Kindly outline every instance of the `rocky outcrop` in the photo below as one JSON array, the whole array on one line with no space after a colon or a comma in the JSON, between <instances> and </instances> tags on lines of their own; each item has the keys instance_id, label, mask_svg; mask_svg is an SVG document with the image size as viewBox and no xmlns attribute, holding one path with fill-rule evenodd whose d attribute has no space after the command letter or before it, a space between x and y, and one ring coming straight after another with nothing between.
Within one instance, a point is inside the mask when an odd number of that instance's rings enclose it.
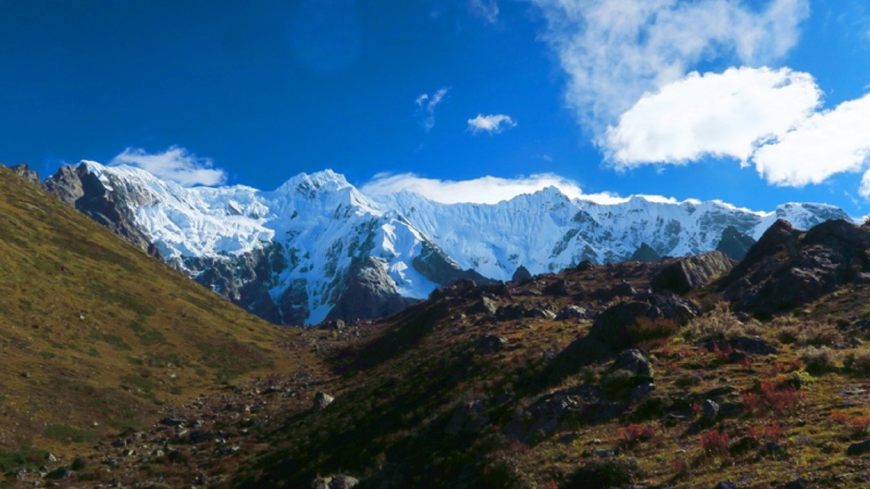
<instances>
[{"instance_id":1,"label":"rocky outcrop","mask_svg":"<svg viewBox=\"0 0 870 489\"><path fill-rule=\"evenodd\" d=\"M109 229L129 243L150 255L156 257L160 255L157 249L148 238L135 224L133 214L127 204L128 199L114 190L110 192L103 184L97 175L90 171L86 164L82 164L77 167L67 166L62 167L44 182L45 189L60 199Z\"/></svg>"},{"instance_id":2,"label":"rocky outcrop","mask_svg":"<svg viewBox=\"0 0 870 489\"><path fill-rule=\"evenodd\" d=\"M412 260L413 267L425 277L440 286L449 285L460 280L471 280L477 283L488 283L493 281L472 270L463 270L441 250L427 242L423 242L421 253Z\"/></svg>"},{"instance_id":3,"label":"rocky outcrop","mask_svg":"<svg viewBox=\"0 0 870 489\"><path fill-rule=\"evenodd\" d=\"M12 171L20 177L29 182L36 185L40 185L40 180L38 174L34 171L30 169L26 163L22 163L9 167Z\"/></svg>"},{"instance_id":4,"label":"rocky outcrop","mask_svg":"<svg viewBox=\"0 0 870 489\"><path fill-rule=\"evenodd\" d=\"M360 481L357 479L347 475L340 474L336 475L332 475L324 477L318 477L312 482L311 487L313 489L351 489L359 485Z\"/></svg>"},{"instance_id":5,"label":"rocky outcrop","mask_svg":"<svg viewBox=\"0 0 870 489\"><path fill-rule=\"evenodd\" d=\"M808 303L848 283L870 281L870 232L843 220L829 221L819 225L804 233L793 228L788 222L780 220L775 223L750 250L745 259L720 281L719 287L734 304L736 308L764 317Z\"/></svg>"},{"instance_id":6,"label":"rocky outcrop","mask_svg":"<svg viewBox=\"0 0 870 489\"><path fill-rule=\"evenodd\" d=\"M661 257L657 251L646 243L642 243L629 258L631 261L652 262L660 261Z\"/></svg>"},{"instance_id":7,"label":"rocky outcrop","mask_svg":"<svg viewBox=\"0 0 870 489\"><path fill-rule=\"evenodd\" d=\"M173 266L189 275L195 280L254 314L275 324L303 324L309 313L307 292L303 282L295 282L288 285L282 294L274 297L269 290L276 286L279 274L287 268L286 253L280 243L274 242L267 246L242 255L229 255L214 257L191 257L169 262Z\"/></svg>"},{"instance_id":8,"label":"rocky outcrop","mask_svg":"<svg viewBox=\"0 0 870 489\"><path fill-rule=\"evenodd\" d=\"M697 256L682 258L676 260L663 268L652 280L652 288L656 291L669 291L681 294L703 287L711 283L721 275L731 270L735 262L721 252L716 251Z\"/></svg>"},{"instance_id":9,"label":"rocky outcrop","mask_svg":"<svg viewBox=\"0 0 870 489\"><path fill-rule=\"evenodd\" d=\"M684 324L699 314L699 307L692 302L674 295L662 294L650 294L632 298L632 300L614 305L603 312L594 322L588 335L615 350L628 348L644 340L667 334L678 325Z\"/></svg>"},{"instance_id":10,"label":"rocky outcrop","mask_svg":"<svg viewBox=\"0 0 870 489\"><path fill-rule=\"evenodd\" d=\"M377 258L369 257L355 261L348 271L345 287L327 316L327 320L337 319L354 320L361 319L365 320L381 318L392 315L419 301L404 297L396 290L394 283L389 277L384 265Z\"/></svg>"},{"instance_id":11,"label":"rocky outcrop","mask_svg":"<svg viewBox=\"0 0 870 489\"><path fill-rule=\"evenodd\" d=\"M738 229L733 226L728 226L723 232L719 242L715 250L723 253L730 258L736 261L740 261L745 257L751 247L755 244L755 240L751 237L745 234L741 233Z\"/></svg>"},{"instance_id":12,"label":"rocky outcrop","mask_svg":"<svg viewBox=\"0 0 870 489\"><path fill-rule=\"evenodd\" d=\"M532 275L527 268L522 265L520 265L515 271L512 276L511 280L512 282L521 284L526 282L532 279Z\"/></svg>"}]
</instances>

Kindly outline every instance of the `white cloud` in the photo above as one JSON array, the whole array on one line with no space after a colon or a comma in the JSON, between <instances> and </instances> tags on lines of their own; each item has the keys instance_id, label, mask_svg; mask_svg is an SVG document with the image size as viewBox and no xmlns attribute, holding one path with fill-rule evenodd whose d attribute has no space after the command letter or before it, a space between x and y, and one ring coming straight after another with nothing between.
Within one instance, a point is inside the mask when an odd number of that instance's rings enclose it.
<instances>
[{"instance_id":1,"label":"white cloud","mask_svg":"<svg viewBox=\"0 0 870 489\"><path fill-rule=\"evenodd\" d=\"M577 183L563 177L548 173L510 179L490 176L467 180L444 180L421 177L411 173L402 174L378 174L360 188L363 193L375 197L393 194L402 191L410 191L421 195L433 201L450 204L455 203L474 203L491 204L510 199L519 195L532 193L548 187L555 187L570 198L594 198L583 194Z\"/></svg>"},{"instance_id":2,"label":"white cloud","mask_svg":"<svg viewBox=\"0 0 870 489\"><path fill-rule=\"evenodd\" d=\"M687 164L709 156L734 158L746 166L753 165L762 178L773 185L797 187L822 183L836 174L866 172L861 180L859 194L870 199L870 94L841 103L832 109L820 110L822 94L810 74L783 69L732 68L722 73L694 74L643 97L621 117L617 126L609 128L604 145L613 164L619 168L635 167L646 164Z\"/></svg>"},{"instance_id":3,"label":"white cloud","mask_svg":"<svg viewBox=\"0 0 870 489\"><path fill-rule=\"evenodd\" d=\"M870 93L860 98L844 102L833 109L816 113L809 117L796 128L770 144L763 146L755 153L753 160L758 172L771 183L786 186L801 186L821 183L835 174L861 171L866 165L870 156ZM865 174L859 190L862 196L870 197L870 178Z\"/></svg>"},{"instance_id":4,"label":"white cloud","mask_svg":"<svg viewBox=\"0 0 870 489\"><path fill-rule=\"evenodd\" d=\"M482 18L490 23L496 22L498 18L499 12L498 0L469 0L469 10L475 15Z\"/></svg>"},{"instance_id":5,"label":"white cloud","mask_svg":"<svg viewBox=\"0 0 870 489\"><path fill-rule=\"evenodd\" d=\"M516 127L516 122L510 116L503 114L495 114L485 115L479 114L475 117L467 120L468 128L472 133L477 134L484 132L492 134L500 133L506 129Z\"/></svg>"},{"instance_id":6,"label":"white cloud","mask_svg":"<svg viewBox=\"0 0 870 489\"><path fill-rule=\"evenodd\" d=\"M109 165L129 165L143 169L162 179L172 181L184 186L204 185L209 186L224 184L226 180L226 175L224 171L214 167L211 159L197 156L178 146L172 146L163 152L150 154L142 149L128 148L113 158Z\"/></svg>"},{"instance_id":7,"label":"white cloud","mask_svg":"<svg viewBox=\"0 0 870 489\"><path fill-rule=\"evenodd\" d=\"M870 169L863 175L859 188L859 194L866 198L870 197Z\"/></svg>"},{"instance_id":8,"label":"white cloud","mask_svg":"<svg viewBox=\"0 0 870 489\"><path fill-rule=\"evenodd\" d=\"M811 75L786 69L752 68L730 68L722 73L690 74L685 78L665 86L657 92L646 94L619 118L618 124L607 129L604 145L609 158L617 167L631 167L649 163L681 164L707 156L727 156L746 162L760 143L783 136L815 111L820 106L822 94Z\"/></svg>"},{"instance_id":9,"label":"white cloud","mask_svg":"<svg viewBox=\"0 0 870 489\"><path fill-rule=\"evenodd\" d=\"M676 0L534 0L544 14L548 27L544 37L555 50L569 78L565 96L567 103L574 109L579 120L598 136L645 93L681 79L701 62L722 59L737 59L741 64L760 65L781 58L795 45L799 36L799 25L809 12L808 0L769 0L759 7L759 3L740 0L699 0L691 2Z\"/></svg>"},{"instance_id":10,"label":"white cloud","mask_svg":"<svg viewBox=\"0 0 870 489\"><path fill-rule=\"evenodd\" d=\"M435 126L435 109L443 100L449 91L450 87L442 87L431 95L426 93L421 94L414 100L419 110L423 111L425 115L423 122L424 129L428 132Z\"/></svg>"}]
</instances>

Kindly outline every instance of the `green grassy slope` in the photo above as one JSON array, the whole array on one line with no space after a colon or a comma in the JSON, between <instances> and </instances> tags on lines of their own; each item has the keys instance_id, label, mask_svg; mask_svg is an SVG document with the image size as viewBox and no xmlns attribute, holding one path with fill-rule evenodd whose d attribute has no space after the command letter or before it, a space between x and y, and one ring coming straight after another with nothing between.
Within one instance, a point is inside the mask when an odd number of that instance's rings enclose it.
<instances>
[{"instance_id":1,"label":"green grassy slope","mask_svg":"<svg viewBox=\"0 0 870 489\"><path fill-rule=\"evenodd\" d=\"M296 366L315 362L307 354L289 347L300 332L279 329L250 315L127 244L97 224L6 169L0 168L0 379L0 462L23 447L40 447L62 452L110 432L152 421L163 404L177 402L230 380L265 371L293 372Z\"/></svg>"}]
</instances>

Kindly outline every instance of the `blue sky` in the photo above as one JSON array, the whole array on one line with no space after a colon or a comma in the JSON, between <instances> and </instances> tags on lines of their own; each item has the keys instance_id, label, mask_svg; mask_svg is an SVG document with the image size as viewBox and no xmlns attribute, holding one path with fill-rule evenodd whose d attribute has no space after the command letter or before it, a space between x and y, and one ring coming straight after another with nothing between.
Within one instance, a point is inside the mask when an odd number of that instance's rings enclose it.
<instances>
[{"instance_id":1,"label":"blue sky","mask_svg":"<svg viewBox=\"0 0 870 489\"><path fill-rule=\"evenodd\" d=\"M489 175L511 179L550 172L576 183L584 193L658 194L680 198L717 198L761 210L789 200L831 202L856 215L869 213L870 176L861 192L870 144L870 113L864 98L870 79L870 10L863 1L740 0L568 0L196 1L0 1L0 152L0 162L27 161L43 175L78 159L180 166L184 177L207 175L200 183L229 182L271 189L298 172L332 168L361 186L382 172L393 174L392 185L417 185L423 177L432 193L439 192L441 180L467 180Z\"/></svg>"}]
</instances>

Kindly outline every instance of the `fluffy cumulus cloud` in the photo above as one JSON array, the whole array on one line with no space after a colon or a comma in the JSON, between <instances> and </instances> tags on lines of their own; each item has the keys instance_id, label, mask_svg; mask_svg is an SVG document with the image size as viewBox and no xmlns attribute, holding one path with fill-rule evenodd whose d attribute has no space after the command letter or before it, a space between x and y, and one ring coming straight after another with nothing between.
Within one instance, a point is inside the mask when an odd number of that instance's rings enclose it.
<instances>
[{"instance_id":1,"label":"fluffy cumulus cloud","mask_svg":"<svg viewBox=\"0 0 870 489\"><path fill-rule=\"evenodd\" d=\"M423 115L423 127L428 133L435 126L435 111L438 105L444 100L450 89L449 87L443 87L431 94L424 93L418 96L415 100L415 104L417 108Z\"/></svg>"},{"instance_id":2,"label":"fluffy cumulus cloud","mask_svg":"<svg viewBox=\"0 0 870 489\"><path fill-rule=\"evenodd\" d=\"M491 204L510 199L519 195L532 193L548 187L555 187L570 198L595 197L584 195L577 183L563 177L552 174L540 174L516 178L504 178L489 176L466 180L442 180L422 177L409 173L403 174L379 174L360 188L362 192L375 198L403 191L411 191L434 201L444 203L474 203Z\"/></svg>"},{"instance_id":3,"label":"fluffy cumulus cloud","mask_svg":"<svg viewBox=\"0 0 870 489\"><path fill-rule=\"evenodd\" d=\"M509 116L504 114L491 114L487 115L479 114L475 117L467 120L468 130L475 134L483 133L496 134L513 127L517 125L515 121Z\"/></svg>"},{"instance_id":4,"label":"fluffy cumulus cloud","mask_svg":"<svg viewBox=\"0 0 870 489\"><path fill-rule=\"evenodd\" d=\"M497 0L469 0L468 4L470 12L490 23L494 23L497 21L499 13L499 6Z\"/></svg>"},{"instance_id":5,"label":"fluffy cumulus cloud","mask_svg":"<svg viewBox=\"0 0 870 489\"><path fill-rule=\"evenodd\" d=\"M786 69L750 68L731 68L722 73L692 74L642 97L618 119L618 123L607 130L604 146L610 160L618 167L629 167L647 163L684 163L710 155L732 157L746 163L759 144L783 136L812 114L821 103L821 92L810 75Z\"/></svg>"},{"instance_id":6,"label":"fluffy cumulus cloud","mask_svg":"<svg viewBox=\"0 0 870 489\"><path fill-rule=\"evenodd\" d=\"M223 170L215 168L211 159L197 156L178 146L173 146L161 153L148 153L142 149L128 148L114 158L109 164L114 165L128 165L143 169L162 179L172 181L184 186L206 185L210 186L224 184L227 176Z\"/></svg>"},{"instance_id":7,"label":"fluffy cumulus cloud","mask_svg":"<svg viewBox=\"0 0 870 489\"><path fill-rule=\"evenodd\" d=\"M808 0L774 0L755 2L736 0L700 0L689 2L678 0L533 0L544 14L548 27L544 37L554 49L569 80L565 96L567 102L576 112L578 119L598 136L645 93L681 79L701 62L719 59L732 59L742 64L758 66L781 58L795 45L799 36L799 25L809 12Z\"/></svg>"},{"instance_id":8,"label":"fluffy cumulus cloud","mask_svg":"<svg viewBox=\"0 0 870 489\"><path fill-rule=\"evenodd\" d=\"M830 110L818 112L807 118L796 128L772 143L760 147L753 157L753 161L759 173L770 182L778 185L797 186L820 183L838 173L857 172L866 167L870 156L870 94L857 99L844 102ZM870 198L870 177L865 173L859 188L861 195Z\"/></svg>"}]
</instances>

